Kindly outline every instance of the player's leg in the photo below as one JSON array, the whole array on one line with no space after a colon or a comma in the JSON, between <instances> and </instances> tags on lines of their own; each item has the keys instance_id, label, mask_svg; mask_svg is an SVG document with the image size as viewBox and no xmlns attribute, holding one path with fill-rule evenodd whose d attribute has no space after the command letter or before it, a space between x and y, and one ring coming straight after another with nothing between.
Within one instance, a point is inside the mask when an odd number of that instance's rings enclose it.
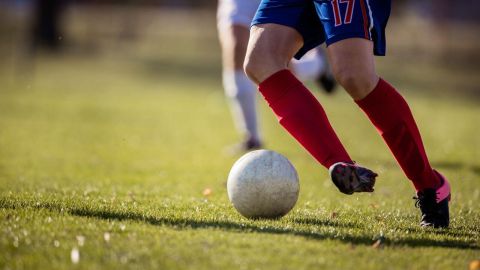
<instances>
[{"instance_id":1,"label":"player's leg","mask_svg":"<svg viewBox=\"0 0 480 270\"><path fill-rule=\"evenodd\" d=\"M351 38L332 43L327 49L328 55L332 68L332 72L337 80L354 100L359 100L366 96L375 86L378 82L379 78L376 73L373 52L373 44L370 40L358 38Z\"/></svg>"},{"instance_id":2,"label":"player's leg","mask_svg":"<svg viewBox=\"0 0 480 270\"><path fill-rule=\"evenodd\" d=\"M249 44L246 57L245 69L250 78L258 84L260 91L276 115L281 125L292 135L322 164L327 168L337 162L351 162L351 159L340 142L329 122L323 109L317 100L310 92L288 69L289 62L302 45L302 37L294 28L276 24L262 24L252 26Z\"/></svg>"},{"instance_id":3,"label":"player's leg","mask_svg":"<svg viewBox=\"0 0 480 270\"><path fill-rule=\"evenodd\" d=\"M302 81L313 81L317 83L321 89L327 93L331 93L335 90L336 82L330 69L325 53L321 47L316 47L318 48L313 49L307 53L299 60L293 59L290 64L290 68L298 78Z\"/></svg>"},{"instance_id":4,"label":"player's leg","mask_svg":"<svg viewBox=\"0 0 480 270\"><path fill-rule=\"evenodd\" d=\"M407 103L393 87L378 77L375 70L373 50L373 42L369 40L360 38L349 38L331 44L327 50L334 74L337 80L366 113L382 135L408 177L418 190L438 187L440 183L439 179L433 172L425 152L419 132Z\"/></svg>"},{"instance_id":5,"label":"player's leg","mask_svg":"<svg viewBox=\"0 0 480 270\"><path fill-rule=\"evenodd\" d=\"M243 64L249 36L249 25L254 13L256 9L256 5L252 5L250 2L246 3L230 0L220 0L218 8L218 31L222 52L222 70L223 84L226 96L227 96L236 127L244 137L244 141L238 145L241 150L247 150L261 147L261 140L258 128L256 106L256 94L255 85L248 79L243 70Z\"/></svg>"},{"instance_id":6,"label":"player's leg","mask_svg":"<svg viewBox=\"0 0 480 270\"><path fill-rule=\"evenodd\" d=\"M419 200L423 215L422 225L429 226L443 227L448 226L448 202L450 193L448 182L437 172L432 169L425 151L420 134L410 109L404 98L388 83L376 75L374 65L372 51L373 47L372 42L364 39L347 39L330 45L328 50L334 73L339 83L343 86L369 118L380 133L408 178L412 181L419 195Z\"/></svg>"},{"instance_id":7,"label":"player's leg","mask_svg":"<svg viewBox=\"0 0 480 270\"><path fill-rule=\"evenodd\" d=\"M378 35L377 40L368 34L366 25L370 21L363 11L356 13L364 21L360 26L360 33L365 30L364 38L351 37L331 42L328 48L329 59L338 82L342 85L367 115L380 133L389 147L408 178L412 181L419 195L423 214L422 221L423 225L443 227L448 225L448 199L450 191L446 180L431 167L423 146L421 136L409 107L405 100L392 86L376 75L373 52L378 50ZM361 0L354 2L363 9L372 8ZM377 3L382 6L385 1L369 1L373 6ZM325 29L335 29L333 23ZM375 11L381 12L374 9L368 13L375 15ZM353 23L348 30L354 29ZM342 26L341 19L340 23L335 25ZM333 5L325 5L329 8Z\"/></svg>"},{"instance_id":8,"label":"player's leg","mask_svg":"<svg viewBox=\"0 0 480 270\"><path fill-rule=\"evenodd\" d=\"M277 117L280 123L316 160L327 168L335 164L342 164L342 173L349 176L341 180L349 179L348 186L343 183L336 183L340 190L348 194L355 192L372 191L376 175L367 169L354 165L351 159L332 128L321 105L311 93L287 68L289 62L294 55L303 45L303 40L298 31L291 27L277 24L260 24L252 26L250 39L246 57L245 68L247 73L259 86L260 91Z\"/></svg>"}]
</instances>

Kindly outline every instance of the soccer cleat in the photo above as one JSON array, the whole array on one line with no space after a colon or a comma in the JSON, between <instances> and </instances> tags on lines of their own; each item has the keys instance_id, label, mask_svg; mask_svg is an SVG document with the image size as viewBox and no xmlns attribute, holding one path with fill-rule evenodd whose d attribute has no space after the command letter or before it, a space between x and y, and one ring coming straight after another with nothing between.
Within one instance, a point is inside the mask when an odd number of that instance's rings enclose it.
<instances>
[{"instance_id":1,"label":"soccer cleat","mask_svg":"<svg viewBox=\"0 0 480 270\"><path fill-rule=\"evenodd\" d=\"M335 79L331 73L327 71L320 74L316 81L319 86L328 94L333 93L334 89L335 90L337 83Z\"/></svg>"},{"instance_id":2,"label":"soccer cleat","mask_svg":"<svg viewBox=\"0 0 480 270\"><path fill-rule=\"evenodd\" d=\"M225 154L230 155L236 155L238 154L260 149L264 146L263 145L260 141L252 139L247 139L243 141L233 145L229 146L224 149Z\"/></svg>"},{"instance_id":3,"label":"soccer cleat","mask_svg":"<svg viewBox=\"0 0 480 270\"><path fill-rule=\"evenodd\" d=\"M441 174L436 171L433 171L441 178L442 185L436 190L432 188L427 189L417 192L417 196L413 198L416 200L415 206L421 210L422 215L420 224L422 227L445 228L449 226L449 202L451 198L451 192L450 186L448 182Z\"/></svg>"},{"instance_id":4,"label":"soccer cleat","mask_svg":"<svg viewBox=\"0 0 480 270\"><path fill-rule=\"evenodd\" d=\"M247 151L256 150L262 148L262 143L260 141L252 139L248 139L250 140L247 140L242 143L243 145L244 150Z\"/></svg>"},{"instance_id":5,"label":"soccer cleat","mask_svg":"<svg viewBox=\"0 0 480 270\"><path fill-rule=\"evenodd\" d=\"M373 192L374 190L375 179L378 175L374 172L366 168L360 166L354 163L339 162L332 165L329 169L330 176L333 182L341 192L349 195L355 192Z\"/></svg>"}]
</instances>

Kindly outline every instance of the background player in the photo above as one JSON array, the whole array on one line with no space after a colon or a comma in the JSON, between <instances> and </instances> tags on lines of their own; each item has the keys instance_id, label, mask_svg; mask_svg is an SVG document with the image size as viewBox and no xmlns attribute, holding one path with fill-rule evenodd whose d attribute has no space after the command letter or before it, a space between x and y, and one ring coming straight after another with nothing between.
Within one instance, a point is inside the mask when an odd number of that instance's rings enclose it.
<instances>
[{"instance_id":1,"label":"background player","mask_svg":"<svg viewBox=\"0 0 480 270\"><path fill-rule=\"evenodd\" d=\"M408 105L401 95L388 83L379 77L375 70L374 55L385 55L385 29L390 12L390 0L333 0L329 1L313 0L263 0L253 22L245 65L246 72L259 86L260 91L278 118L281 125L292 135L323 165L329 169L333 181L342 192L349 194L356 192L372 192L376 174L368 169L359 166L353 162L331 126L321 105L309 91L287 68L289 62L292 57L300 58L306 52L326 41L328 55L335 77L365 113L380 133L408 178L413 182L418 194L417 204L422 211L421 226L445 227L449 226L449 210L450 188L447 180L430 166L419 131Z\"/></svg>"},{"instance_id":2,"label":"background player","mask_svg":"<svg viewBox=\"0 0 480 270\"><path fill-rule=\"evenodd\" d=\"M235 151L241 150L242 151L253 149L260 148L262 143L261 136L258 128L256 108L256 87L246 75L243 70L243 65L249 37L249 30L251 22L260 3L260 0L219 0L217 14L217 25L220 42L222 50L223 83L225 92L228 98L235 124L240 133L244 136L244 140L238 145L234 147ZM313 80L317 81L328 94L334 90L336 83L330 71L323 52L321 49L311 50L302 60L293 60L289 66L302 81L309 81Z\"/></svg>"}]
</instances>

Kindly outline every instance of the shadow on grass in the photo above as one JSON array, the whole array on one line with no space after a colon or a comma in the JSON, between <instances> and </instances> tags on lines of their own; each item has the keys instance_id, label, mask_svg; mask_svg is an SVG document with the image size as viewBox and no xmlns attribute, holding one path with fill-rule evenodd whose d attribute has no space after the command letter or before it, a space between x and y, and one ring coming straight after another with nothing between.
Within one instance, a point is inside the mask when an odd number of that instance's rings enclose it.
<instances>
[{"instance_id":1,"label":"shadow on grass","mask_svg":"<svg viewBox=\"0 0 480 270\"><path fill-rule=\"evenodd\" d=\"M375 242L371 235L359 236L336 230L327 232L317 232L313 230L300 229L285 227L277 227L261 224L257 225L225 220L197 220L193 218L186 218L146 216L135 213L124 213L112 211L84 209L71 209L67 211L73 215L85 217L92 217L109 220L127 220L139 222L144 222L152 225L171 226L180 229L218 229L232 231L290 235L301 236L309 239L320 240L327 240L325 239L338 240L347 243L357 245L371 245ZM418 238L405 238L392 242L386 239L385 244L392 246L429 247L445 247L463 249L480 249L478 246L458 240L435 240L423 237ZM294 222L303 224L307 224L324 227L326 226L343 227L348 227L348 225L333 221L324 220L304 219L295 219Z\"/></svg>"},{"instance_id":2,"label":"shadow on grass","mask_svg":"<svg viewBox=\"0 0 480 270\"><path fill-rule=\"evenodd\" d=\"M294 222L301 225L318 226L322 226L322 227L326 226L335 227L340 228L338 227L345 228L358 228L358 225L357 225L353 223L344 221L340 222L333 220L318 219L312 218L299 217L295 217L294 216L293 221Z\"/></svg>"},{"instance_id":3,"label":"shadow on grass","mask_svg":"<svg viewBox=\"0 0 480 270\"><path fill-rule=\"evenodd\" d=\"M0 208L9 209L46 209L52 211L64 212L74 216L93 218L104 220L111 220L139 222L157 226L169 226L179 230L188 229L216 229L237 232L241 232L288 235L299 236L315 240L336 240L350 244L371 246L375 241L371 234L359 235L343 231L337 229L318 232L315 227L333 227L354 228L359 226L350 223L308 218L294 218L292 222L302 225L316 226L312 228L294 228L285 226L281 227L270 225L250 223L244 223L241 221L219 220L204 220L192 218L180 217L162 217L133 212L123 212L108 210L101 210L91 209L87 207L75 207L67 206L54 202L45 202L41 203L27 202L14 202L4 198L0 198ZM394 247L398 246L419 247L443 247L448 248L480 250L480 248L474 240L470 241L466 241L447 239L436 240L430 238L424 233L419 231L419 235L404 236L391 242L387 237L383 243L388 246ZM424 231L436 235L439 233L447 234L451 229L450 230L430 231ZM368 229L361 228L361 232Z\"/></svg>"}]
</instances>

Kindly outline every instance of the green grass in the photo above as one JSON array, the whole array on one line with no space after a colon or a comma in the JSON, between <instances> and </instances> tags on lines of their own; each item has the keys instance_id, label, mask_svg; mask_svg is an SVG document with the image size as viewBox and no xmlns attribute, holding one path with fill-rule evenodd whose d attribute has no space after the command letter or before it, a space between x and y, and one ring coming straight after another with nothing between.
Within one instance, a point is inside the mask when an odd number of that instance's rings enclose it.
<instances>
[{"instance_id":1,"label":"green grass","mask_svg":"<svg viewBox=\"0 0 480 270\"><path fill-rule=\"evenodd\" d=\"M261 102L262 127L268 148L285 154L298 170L301 184L300 198L295 208L284 218L277 220L249 220L240 216L228 201L225 184L229 170L238 156L224 155L224 148L238 139L221 89L217 47L204 46L202 53L189 51L185 57L167 53L150 56L140 50L140 55L109 55L100 57L64 56L57 59L39 58L32 74L19 74L12 80L10 68L0 75L0 268L5 269L287 269L467 269L470 262L480 258L480 181L480 141L477 131L480 109L478 99L436 95L436 89L445 81L455 81L455 73L450 77L438 76L438 81L423 80L421 87L432 85L430 92L415 87L415 79L422 76L402 69L403 75L396 74L386 60L381 60L379 66L384 75L408 90L405 94L419 123L432 164L452 181L451 228L440 230L418 228L419 212L413 205L413 190L373 127L345 93L339 91L335 96L318 95L339 135L354 159L380 173L375 193L345 196L332 185L326 172L290 137L280 128L268 108ZM81 260L75 265L69 256L74 248L79 250ZM463 83L475 87L478 77L465 75ZM434 79L437 67L424 71ZM213 191L208 197L202 194L207 187ZM381 246L373 245L380 239Z\"/></svg>"},{"instance_id":2,"label":"green grass","mask_svg":"<svg viewBox=\"0 0 480 270\"><path fill-rule=\"evenodd\" d=\"M0 97L0 251L0 266L5 269L57 268L114 269L119 267L165 269L300 269L463 269L480 254L479 232L480 228L479 141L475 128L480 110L475 103L407 95L419 122L432 163L451 179L454 192L451 206L452 224L448 230L419 229L418 210L413 207L412 188L369 123L343 92L331 97L319 93L334 126L356 160L380 172L377 191L371 195L344 196L331 184L326 172L279 127L266 107L262 105L262 125L269 148L285 154L298 169L301 181L300 199L293 211L280 220L247 220L234 211L226 195L225 181L230 167L238 156L223 155L223 148L237 139L218 79L199 76L165 76L157 78L144 78L130 66L109 60L97 61L93 68L90 61L68 56L60 60L38 60L34 79L22 86L3 88ZM74 266L69 255L74 247L80 251L80 262ZM372 245L383 235L384 239L379 249ZM213 191L208 197L201 194L206 187ZM110 236L109 242L103 238L107 232ZM83 246L77 238L85 237Z\"/></svg>"}]
</instances>

